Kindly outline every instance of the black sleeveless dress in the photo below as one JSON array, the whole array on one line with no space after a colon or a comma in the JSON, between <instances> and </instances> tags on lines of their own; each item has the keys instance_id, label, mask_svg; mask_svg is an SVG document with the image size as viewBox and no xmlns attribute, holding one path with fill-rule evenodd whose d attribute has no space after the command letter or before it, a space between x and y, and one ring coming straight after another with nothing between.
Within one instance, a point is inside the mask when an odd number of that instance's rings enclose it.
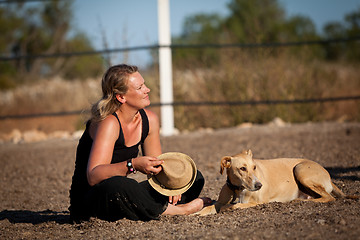
<instances>
[{"instance_id":1,"label":"black sleeveless dress","mask_svg":"<svg viewBox=\"0 0 360 240\"><path fill-rule=\"evenodd\" d=\"M88 184L86 172L89 157L93 141L89 133L90 121L89 121L83 134L79 141L77 149L75 167L70 193L70 216L71 220L77 222L83 220L87 220L91 217L97 217L104 220L113 221L123 218L127 218L133 220L141 220L145 221L154 219L158 219L161 214L166 210L168 203L168 197L161 195L150 186L147 181L139 183L135 180L124 176L116 176L106 179L92 187ZM118 119L120 127L119 137L115 143L111 163L118 163L138 156L139 152L139 146L142 147L149 131L149 124L147 116L144 110L140 110L142 121L142 136L140 142L133 146L129 147L125 146L125 141L120 122L115 112L113 115ZM204 178L198 170L197 177L193 185L187 192L182 195L181 203L189 202L198 197L204 185Z\"/></svg>"}]
</instances>

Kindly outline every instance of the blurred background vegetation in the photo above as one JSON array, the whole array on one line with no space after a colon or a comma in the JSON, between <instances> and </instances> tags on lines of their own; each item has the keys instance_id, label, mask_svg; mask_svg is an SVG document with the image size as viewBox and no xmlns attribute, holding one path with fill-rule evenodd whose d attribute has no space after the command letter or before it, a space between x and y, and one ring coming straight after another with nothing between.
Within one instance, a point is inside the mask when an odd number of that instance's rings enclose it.
<instances>
[{"instance_id":1,"label":"blurred background vegetation","mask_svg":"<svg viewBox=\"0 0 360 240\"><path fill-rule=\"evenodd\" d=\"M287 18L283 8L277 0L233 0L227 5L231 13L225 17L214 14L200 14L187 17L184 22L182 34L172 38L173 45L230 44L252 45L252 47L201 47L173 47L174 98L175 102L224 101L248 101L305 99L360 95L360 8L346 14L342 22L328 22L320 34L311 19L301 16ZM100 95L100 77L108 66L114 64L109 56L100 54L55 56L60 53L85 52L98 51L93 47L89 38L82 32L72 27L72 1L48 1L36 8L32 8L23 3L0 5L0 53L3 58L0 62L1 115L43 112L69 111L87 109ZM175 106L175 126L180 130L192 130L200 128L215 128L235 126L244 122L265 123L278 116L288 122L296 122L336 120L360 121L360 109L358 100L321 103L225 106L227 105L195 106ZM159 102L158 60L157 50L149 50L154 59L149 66L141 71L152 91L151 98L153 104ZM321 44L295 45L277 47L268 43L280 43L312 42L325 41ZM347 40L326 43L328 39ZM254 44L266 44L261 47L254 47ZM158 107L151 107L159 114ZM35 57L45 55L49 57Z\"/></svg>"}]
</instances>

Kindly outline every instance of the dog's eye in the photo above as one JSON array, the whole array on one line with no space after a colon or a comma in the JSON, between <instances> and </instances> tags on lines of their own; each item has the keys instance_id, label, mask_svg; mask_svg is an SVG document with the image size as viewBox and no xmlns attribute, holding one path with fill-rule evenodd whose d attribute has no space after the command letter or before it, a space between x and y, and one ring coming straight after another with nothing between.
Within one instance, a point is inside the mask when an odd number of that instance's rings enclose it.
<instances>
[{"instance_id":1,"label":"dog's eye","mask_svg":"<svg viewBox=\"0 0 360 240\"><path fill-rule=\"evenodd\" d=\"M256 166L254 166L253 170L256 170Z\"/></svg>"},{"instance_id":2,"label":"dog's eye","mask_svg":"<svg viewBox=\"0 0 360 240\"><path fill-rule=\"evenodd\" d=\"M246 171L247 170L246 167L241 167L240 170L242 171Z\"/></svg>"}]
</instances>

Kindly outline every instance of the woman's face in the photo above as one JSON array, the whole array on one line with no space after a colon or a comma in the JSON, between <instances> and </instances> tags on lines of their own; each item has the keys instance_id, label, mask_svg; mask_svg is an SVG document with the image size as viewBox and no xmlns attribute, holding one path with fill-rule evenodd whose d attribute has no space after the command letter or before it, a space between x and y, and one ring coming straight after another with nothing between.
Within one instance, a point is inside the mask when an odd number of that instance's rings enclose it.
<instances>
[{"instance_id":1,"label":"woman's face","mask_svg":"<svg viewBox=\"0 0 360 240\"><path fill-rule=\"evenodd\" d=\"M135 72L129 76L128 85L128 89L127 93L123 96L127 104L136 108L139 109L145 108L145 107L150 105L150 101L148 93L150 92L150 89L146 87L145 82L143 78L139 72Z\"/></svg>"}]
</instances>

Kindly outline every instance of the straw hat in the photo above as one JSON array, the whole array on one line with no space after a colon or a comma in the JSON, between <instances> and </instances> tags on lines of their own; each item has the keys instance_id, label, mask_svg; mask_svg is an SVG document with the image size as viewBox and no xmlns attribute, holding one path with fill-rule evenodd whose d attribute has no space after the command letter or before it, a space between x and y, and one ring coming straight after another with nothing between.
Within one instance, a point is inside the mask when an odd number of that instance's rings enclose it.
<instances>
[{"instance_id":1,"label":"straw hat","mask_svg":"<svg viewBox=\"0 0 360 240\"><path fill-rule=\"evenodd\" d=\"M182 194L190 188L194 182L196 177L197 171L196 165L192 159L188 156L182 153L176 152L169 152L160 155L157 159L164 160L164 163L161 165L162 169L157 175L149 176L148 182L154 189L163 195L168 196L173 196Z\"/></svg>"}]
</instances>

